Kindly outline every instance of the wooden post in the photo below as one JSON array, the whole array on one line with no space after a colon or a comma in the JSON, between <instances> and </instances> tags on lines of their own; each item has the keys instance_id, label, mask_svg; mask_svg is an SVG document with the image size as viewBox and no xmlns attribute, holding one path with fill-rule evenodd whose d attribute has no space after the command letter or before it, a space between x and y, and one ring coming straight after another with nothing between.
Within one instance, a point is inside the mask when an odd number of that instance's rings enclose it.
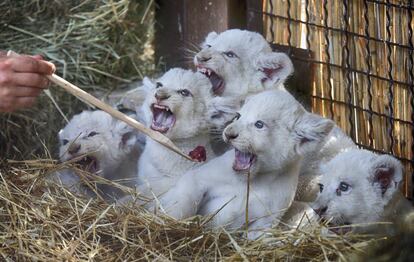
<instances>
[{"instance_id":1,"label":"wooden post","mask_svg":"<svg viewBox=\"0 0 414 262\"><path fill-rule=\"evenodd\" d=\"M192 54L185 51L186 49L195 50L204 39L208 33L212 31L221 32L231 28L246 28L246 0L157 0L156 20L155 49L157 59L164 62L166 69L175 66L188 67L192 67Z\"/></svg>"},{"instance_id":2,"label":"wooden post","mask_svg":"<svg viewBox=\"0 0 414 262\"><path fill-rule=\"evenodd\" d=\"M185 25L184 20L184 4L185 0L176 0L172 1L168 0L156 0L156 11L155 18L156 22L155 27L155 35L154 44L156 59L164 64L166 68L185 65L185 61L182 50L182 45L184 42L184 34L183 30Z\"/></svg>"},{"instance_id":3,"label":"wooden post","mask_svg":"<svg viewBox=\"0 0 414 262\"><path fill-rule=\"evenodd\" d=\"M246 29L252 31L259 32L257 33L263 34L263 17L262 13L263 9L263 5L262 1L254 0L247 0L246 3L247 7L246 8Z\"/></svg>"},{"instance_id":4,"label":"wooden post","mask_svg":"<svg viewBox=\"0 0 414 262\"><path fill-rule=\"evenodd\" d=\"M292 61L294 68L294 72L289 78L286 82L285 85L288 90L307 110L311 110L311 96L312 92L313 72L313 67L309 66L311 65L305 60L309 58L309 51L305 49L290 47L287 45L272 44L272 48L274 51L281 52L288 54Z\"/></svg>"}]
</instances>

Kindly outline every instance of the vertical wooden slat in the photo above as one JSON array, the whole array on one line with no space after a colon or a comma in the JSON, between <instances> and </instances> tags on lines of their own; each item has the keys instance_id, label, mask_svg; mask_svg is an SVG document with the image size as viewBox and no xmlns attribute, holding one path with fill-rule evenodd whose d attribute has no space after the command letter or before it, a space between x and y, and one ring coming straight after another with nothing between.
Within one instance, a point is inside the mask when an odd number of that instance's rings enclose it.
<instances>
[{"instance_id":1,"label":"vertical wooden slat","mask_svg":"<svg viewBox=\"0 0 414 262\"><path fill-rule=\"evenodd\" d=\"M157 59L165 62L165 69L176 66L185 67L191 67L192 63L191 54L186 51L188 49L195 51L197 47L204 39L208 33L212 31L221 32L231 28L238 28L245 29L247 24L246 19L246 0L211 0L207 1L197 0L179 0L175 1L165 0L157 0L156 18L155 51Z\"/></svg>"},{"instance_id":2,"label":"vertical wooden slat","mask_svg":"<svg viewBox=\"0 0 414 262\"><path fill-rule=\"evenodd\" d=\"M263 1L253 0L247 0L246 3L247 7L246 18L246 29L252 31L259 32L257 33L263 34L264 30L263 25L264 25L262 12L263 10Z\"/></svg>"}]
</instances>

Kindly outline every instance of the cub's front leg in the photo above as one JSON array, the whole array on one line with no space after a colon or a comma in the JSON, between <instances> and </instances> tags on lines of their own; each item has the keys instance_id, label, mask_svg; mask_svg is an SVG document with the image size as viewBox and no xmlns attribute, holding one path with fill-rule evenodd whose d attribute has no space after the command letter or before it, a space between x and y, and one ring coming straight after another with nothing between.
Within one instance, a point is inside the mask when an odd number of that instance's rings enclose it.
<instances>
[{"instance_id":1,"label":"cub's front leg","mask_svg":"<svg viewBox=\"0 0 414 262\"><path fill-rule=\"evenodd\" d=\"M266 215L266 216L259 218L250 224L249 225L247 233L247 239L252 240L258 239L260 237L265 234L268 229L271 228L275 218L275 216L271 215Z\"/></svg>"},{"instance_id":2,"label":"cub's front leg","mask_svg":"<svg viewBox=\"0 0 414 262\"><path fill-rule=\"evenodd\" d=\"M182 176L175 186L160 198L160 207L165 213L178 220L190 217L196 215L197 211L206 191L206 189L199 180L202 179L200 175L193 172L188 172Z\"/></svg>"}]
</instances>

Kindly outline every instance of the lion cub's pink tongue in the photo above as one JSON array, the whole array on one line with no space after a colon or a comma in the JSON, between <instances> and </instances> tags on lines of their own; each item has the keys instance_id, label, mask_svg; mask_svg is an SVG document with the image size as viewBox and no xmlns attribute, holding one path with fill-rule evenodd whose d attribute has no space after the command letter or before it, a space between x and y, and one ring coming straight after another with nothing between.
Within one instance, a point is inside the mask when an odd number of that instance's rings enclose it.
<instances>
[{"instance_id":1,"label":"lion cub's pink tongue","mask_svg":"<svg viewBox=\"0 0 414 262\"><path fill-rule=\"evenodd\" d=\"M236 149L235 150L235 159L233 165L233 169L237 171L247 170L250 168L254 158L254 155L248 152L242 152Z\"/></svg>"},{"instance_id":2,"label":"lion cub's pink tongue","mask_svg":"<svg viewBox=\"0 0 414 262\"><path fill-rule=\"evenodd\" d=\"M158 114L157 114L155 119L155 123L160 126L170 127L173 121L173 116L170 114L164 111L163 111Z\"/></svg>"},{"instance_id":3,"label":"lion cub's pink tongue","mask_svg":"<svg viewBox=\"0 0 414 262\"><path fill-rule=\"evenodd\" d=\"M161 132L165 132L169 130L174 125L175 119L174 115L172 113L165 110L154 110L154 115L152 125L153 129L154 129Z\"/></svg>"}]
</instances>

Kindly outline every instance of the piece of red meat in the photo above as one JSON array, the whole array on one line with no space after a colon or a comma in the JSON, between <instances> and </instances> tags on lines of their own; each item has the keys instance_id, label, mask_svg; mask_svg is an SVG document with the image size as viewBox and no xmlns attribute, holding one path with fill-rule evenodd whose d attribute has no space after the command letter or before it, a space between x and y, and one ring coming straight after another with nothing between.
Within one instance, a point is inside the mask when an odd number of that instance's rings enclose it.
<instances>
[{"instance_id":1,"label":"piece of red meat","mask_svg":"<svg viewBox=\"0 0 414 262\"><path fill-rule=\"evenodd\" d=\"M188 154L193 159L199 162L203 162L206 161L206 151L204 147L202 146L198 146Z\"/></svg>"}]
</instances>

